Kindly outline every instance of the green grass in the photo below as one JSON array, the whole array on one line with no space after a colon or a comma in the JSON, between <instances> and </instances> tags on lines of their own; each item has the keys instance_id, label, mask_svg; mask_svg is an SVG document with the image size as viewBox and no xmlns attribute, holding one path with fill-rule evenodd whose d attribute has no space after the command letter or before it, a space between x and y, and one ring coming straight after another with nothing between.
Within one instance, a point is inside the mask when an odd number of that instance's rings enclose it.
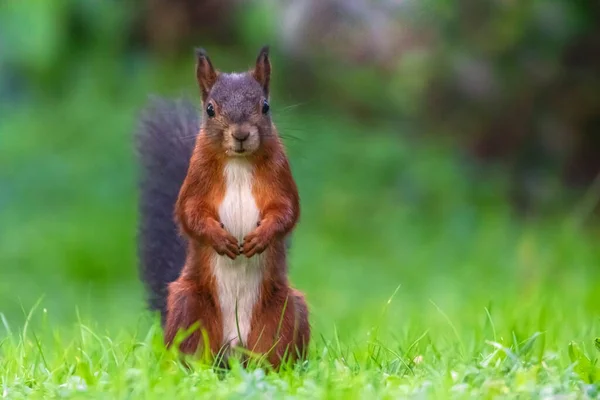
<instances>
[{"instance_id":1,"label":"green grass","mask_svg":"<svg viewBox=\"0 0 600 400\"><path fill-rule=\"evenodd\" d=\"M296 232L290 257L292 282L307 294L314 332L308 361L279 373L235 367L226 375L198 363L186 370L174 354L163 349L160 330L143 306L144 295L135 270L135 168L129 143L135 115L147 92L176 86L187 69L144 71L127 78L127 86L110 83L100 88L94 80L79 79L64 97L36 102L5 112L0 122L0 395L8 398L97 397L101 398L294 397L300 398L507 397L539 398L557 394L598 397L600 374L597 338L600 334L600 249L597 232L576 225L577 208L533 221L520 220L511 215L502 178L479 174L458 162L455 149L439 143L413 142L386 124L361 125L341 115L332 115L308 105L286 109L285 98L275 97L273 108L286 141L302 197L302 220Z\"/></svg>"}]
</instances>

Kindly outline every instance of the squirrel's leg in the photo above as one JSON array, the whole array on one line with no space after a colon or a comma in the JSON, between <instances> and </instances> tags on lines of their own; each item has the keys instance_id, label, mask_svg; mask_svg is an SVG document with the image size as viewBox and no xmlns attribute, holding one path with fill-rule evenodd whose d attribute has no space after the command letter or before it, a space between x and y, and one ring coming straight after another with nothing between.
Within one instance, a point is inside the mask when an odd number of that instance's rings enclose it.
<instances>
[{"instance_id":1,"label":"squirrel's leg","mask_svg":"<svg viewBox=\"0 0 600 400\"><path fill-rule=\"evenodd\" d=\"M305 357L308 347L310 335L310 328L308 320L308 310L303 294L294 289L289 289L283 293L274 294L264 306L254 315L253 324L248 339L247 348L253 353L263 355L275 369L279 368L282 362L291 361Z\"/></svg>"},{"instance_id":2,"label":"squirrel's leg","mask_svg":"<svg viewBox=\"0 0 600 400\"><path fill-rule=\"evenodd\" d=\"M165 329L165 342L167 346L171 345L179 331L188 329L197 324L197 328L180 343L180 351L187 354L200 354L204 347L203 331L207 334L211 352L213 356L218 354L220 347L222 333L220 327L219 315L209 293L202 292L196 282L184 278L180 278L169 285L167 305L167 313Z\"/></svg>"}]
</instances>

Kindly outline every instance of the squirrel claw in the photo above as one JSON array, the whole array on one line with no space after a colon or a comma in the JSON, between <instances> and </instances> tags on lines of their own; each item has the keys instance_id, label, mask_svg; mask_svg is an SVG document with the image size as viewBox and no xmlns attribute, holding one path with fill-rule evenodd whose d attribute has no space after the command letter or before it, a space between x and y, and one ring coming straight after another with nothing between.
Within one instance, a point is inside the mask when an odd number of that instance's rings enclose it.
<instances>
[{"instance_id":1,"label":"squirrel claw","mask_svg":"<svg viewBox=\"0 0 600 400\"><path fill-rule=\"evenodd\" d=\"M264 251L268 245L269 239L265 233L266 232L255 231L244 238L242 246L243 250L242 251L245 256L249 258Z\"/></svg>"},{"instance_id":2,"label":"squirrel claw","mask_svg":"<svg viewBox=\"0 0 600 400\"><path fill-rule=\"evenodd\" d=\"M225 231L221 232L213 237L213 244L212 246L219 255L225 255L231 259L235 259L240 253L240 248L237 239Z\"/></svg>"}]
</instances>

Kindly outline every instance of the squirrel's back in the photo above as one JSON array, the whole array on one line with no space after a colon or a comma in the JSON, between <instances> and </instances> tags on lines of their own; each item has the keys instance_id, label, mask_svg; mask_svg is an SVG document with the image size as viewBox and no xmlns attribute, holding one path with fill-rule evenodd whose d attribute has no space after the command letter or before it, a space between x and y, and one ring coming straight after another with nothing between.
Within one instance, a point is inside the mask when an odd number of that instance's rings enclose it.
<instances>
[{"instance_id":1,"label":"squirrel's back","mask_svg":"<svg viewBox=\"0 0 600 400\"><path fill-rule=\"evenodd\" d=\"M163 323L166 310L167 285L178 278L185 261L186 241L179 233L174 218L174 208L181 185L185 179L200 124L199 113L191 102L183 100L168 100L155 98L143 112L135 137L139 163L139 199L138 252L140 277L146 286L150 308L161 312Z\"/></svg>"}]
</instances>

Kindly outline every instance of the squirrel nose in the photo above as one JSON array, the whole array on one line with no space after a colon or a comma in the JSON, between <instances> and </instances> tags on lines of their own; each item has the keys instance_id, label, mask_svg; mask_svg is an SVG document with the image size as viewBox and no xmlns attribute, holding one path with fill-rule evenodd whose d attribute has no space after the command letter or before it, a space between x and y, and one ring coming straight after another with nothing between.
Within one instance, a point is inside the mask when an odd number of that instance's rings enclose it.
<instances>
[{"instance_id":1,"label":"squirrel nose","mask_svg":"<svg viewBox=\"0 0 600 400\"><path fill-rule=\"evenodd\" d=\"M251 134L247 131L242 131L238 130L233 133L234 140L235 139L241 142L245 141L249 136Z\"/></svg>"}]
</instances>

